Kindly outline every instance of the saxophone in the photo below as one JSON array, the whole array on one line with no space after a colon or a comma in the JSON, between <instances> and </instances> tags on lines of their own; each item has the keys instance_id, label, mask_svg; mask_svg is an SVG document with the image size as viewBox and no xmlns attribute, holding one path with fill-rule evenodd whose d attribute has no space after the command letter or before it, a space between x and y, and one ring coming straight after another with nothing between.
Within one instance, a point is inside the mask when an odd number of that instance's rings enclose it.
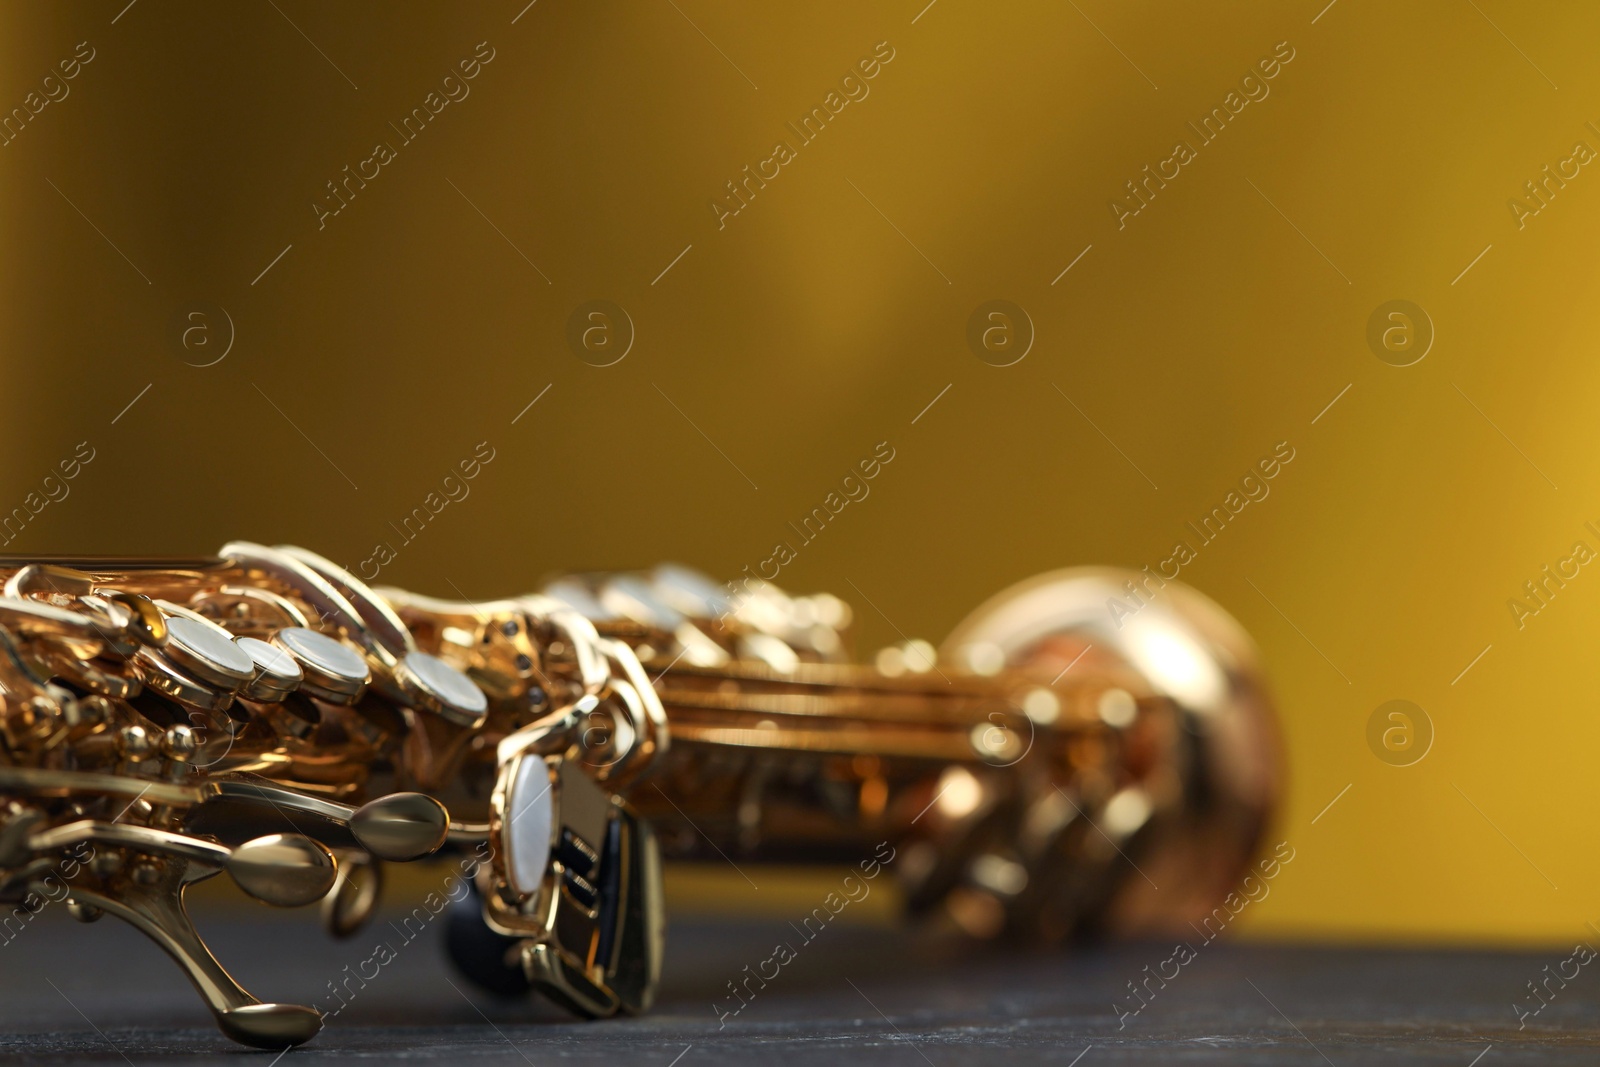
<instances>
[{"instance_id":1,"label":"saxophone","mask_svg":"<svg viewBox=\"0 0 1600 1067\"><path fill-rule=\"evenodd\" d=\"M184 908L188 885L225 872L244 893L276 907L318 904L329 932L347 937L374 913L384 865L446 852L475 857L447 927L448 953L467 979L497 992L535 991L588 1018L647 1011L658 985L664 942L662 861L892 863L910 909L975 937L1041 940L1163 932L1208 914L1249 864L1281 789L1281 760L1269 701L1251 642L1221 609L1190 588L1120 571L1080 569L1047 574L997 595L966 619L940 648L908 639L861 666L848 660L851 608L833 595L793 596L759 579L722 587L686 568L562 577L537 594L484 602L445 600L368 584L308 550L234 541L212 559L0 559L0 902L35 911L49 877L68 885L67 912L86 923L110 913L146 933L182 968L230 1039L273 1050L306 1042L322 1027L311 1007L257 1001L213 957ZM1108 598L1132 596L1138 611L1107 613Z\"/></svg>"}]
</instances>

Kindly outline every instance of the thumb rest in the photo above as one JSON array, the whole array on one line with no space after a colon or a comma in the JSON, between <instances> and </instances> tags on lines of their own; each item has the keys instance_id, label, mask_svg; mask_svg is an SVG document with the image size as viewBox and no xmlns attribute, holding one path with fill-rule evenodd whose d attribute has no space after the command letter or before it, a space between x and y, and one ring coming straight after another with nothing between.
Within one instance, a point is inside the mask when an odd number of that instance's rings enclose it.
<instances>
[{"instance_id":1,"label":"thumb rest","mask_svg":"<svg viewBox=\"0 0 1600 1067\"><path fill-rule=\"evenodd\" d=\"M468 879L452 904L445 943L465 976L493 992L537 991L586 1017L647 1010L659 979L664 931L660 860L892 863L910 909L974 936L1043 939L1165 931L1206 915L1248 865L1281 787L1276 736L1255 653L1238 625L1200 593L1150 576L1088 568L1045 575L996 596L963 622L937 653L922 641L883 650L872 667L845 661L850 609L833 596L791 597L764 581L723 588L686 569L561 578L540 594L473 604L370 587L335 564L304 550L231 542L215 559L0 561L0 901L36 912L53 877L68 885L68 914L87 922L111 913L145 932L183 968L231 1039L276 1049L314 1037L323 1015L309 1006L257 1002L214 959L184 909L187 886L225 871L245 893L274 906L320 905L334 935L352 935L375 910L383 862L459 853ZM1137 612L1108 612L1111 598L1133 598Z\"/></svg>"}]
</instances>

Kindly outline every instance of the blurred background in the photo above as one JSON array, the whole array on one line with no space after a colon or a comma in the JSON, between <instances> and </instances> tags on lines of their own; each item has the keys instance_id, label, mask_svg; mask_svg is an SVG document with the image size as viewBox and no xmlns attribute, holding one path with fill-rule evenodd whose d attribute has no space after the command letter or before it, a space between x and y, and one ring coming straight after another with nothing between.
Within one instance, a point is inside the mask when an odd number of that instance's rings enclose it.
<instances>
[{"instance_id":1,"label":"blurred background","mask_svg":"<svg viewBox=\"0 0 1600 1067\"><path fill-rule=\"evenodd\" d=\"M1596 710L1600 527L1595 363L1600 85L1591 56L1600 10L1488 0L1380 6L1356 0L1183 7L1085 0L993 6L953 0L763 8L716 2L411 4L97 2L6 7L0 40L0 323L7 404L0 472L4 552L204 554L233 538L305 544L384 584L476 598L529 590L555 571L684 562L726 579L754 567L881 442L893 455L870 488L781 570L779 585L855 596L861 655L907 634L938 640L990 593L1038 572L1084 562L1157 567L1188 543L1180 575L1227 607L1261 643L1282 709L1290 788L1277 832L1298 857L1242 924L1246 936L1569 944L1600 916ZM738 876L678 871L674 901L731 910L756 907ZM1239 483L1273 454L1291 457L1251 500ZM479 473L450 499L445 477L476 457ZM1195 529L1217 507L1229 520L1209 544Z\"/></svg>"}]
</instances>

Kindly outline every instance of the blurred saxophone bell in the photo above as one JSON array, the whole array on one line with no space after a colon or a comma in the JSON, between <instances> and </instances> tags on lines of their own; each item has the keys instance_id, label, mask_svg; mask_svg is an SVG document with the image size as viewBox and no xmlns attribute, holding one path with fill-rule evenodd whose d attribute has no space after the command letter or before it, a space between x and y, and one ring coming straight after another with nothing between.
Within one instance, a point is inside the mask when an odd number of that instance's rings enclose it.
<instances>
[{"instance_id":1,"label":"blurred saxophone bell","mask_svg":"<svg viewBox=\"0 0 1600 1067\"><path fill-rule=\"evenodd\" d=\"M1184 802L1141 829L1136 848L1121 844L1135 868L1104 903L1091 932L1133 936L1188 930L1241 882L1255 856L1284 789L1284 761L1273 707L1259 655L1249 635L1224 609L1196 589L1176 581L1153 583L1148 573L1084 566L1045 573L1001 591L970 614L946 640L940 656L1023 672L1054 684L1077 672L1128 671L1171 705L1176 717L1171 736L1183 749L1175 758L1191 778L1183 784ZM1119 838L1116 816L1138 805L1120 796L1103 811L1101 827L1111 838ZM1107 724L1131 723L1133 718L1102 698L1098 711Z\"/></svg>"}]
</instances>

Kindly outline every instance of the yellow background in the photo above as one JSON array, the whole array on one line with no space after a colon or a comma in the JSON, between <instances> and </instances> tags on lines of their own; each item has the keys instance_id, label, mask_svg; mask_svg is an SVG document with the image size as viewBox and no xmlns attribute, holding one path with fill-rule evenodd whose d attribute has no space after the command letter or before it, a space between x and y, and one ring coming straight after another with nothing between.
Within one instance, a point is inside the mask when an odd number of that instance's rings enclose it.
<instances>
[{"instance_id":1,"label":"yellow background","mask_svg":"<svg viewBox=\"0 0 1600 1067\"><path fill-rule=\"evenodd\" d=\"M1506 202L1583 140L1599 148L1598 13L1567 4L1301 2L1249 5L935 3L764 5L714 3L220 4L115 1L5 8L0 105L10 110L85 39L96 57L0 154L0 318L6 398L0 508L17 506L85 439L97 457L6 549L27 552L205 553L234 537L302 543L354 566L482 440L496 458L382 573L381 580L447 596L525 591L551 571L685 561L721 577L755 564L881 440L897 458L779 579L795 590L863 591L894 623L855 599L867 651L905 631L937 640L986 595L1033 573L1073 563L1153 564L1279 440L1297 456L1183 576L1227 606L1261 642L1283 711L1291 783L1279 833L1298 854L1247 924L1257 935L1571 941L1600 913L1596 699L1600 579L1587 568L1519 631L1506 603L1599 520L1595 267L1600 181L1587 166L1520 230ZM884 40L896 58L722 231L709 202ZM1124 230L1107 205L1284 40L1296 57ZM321 231L311 203L484 40L494 62ZM1368 714L1395 697L1416 701L1435 724L1434 748L1414 767L1386 766L1366 746ZM638 336L623 362L596 369L567 349L567 316L593 298L624 306ZM1025 308L1038 338L1020 364L996 369L967 349L968 315L996 297ZM1393 298L1425 307L1438 336L1420 364L1397 369L1367 348L1368 315ZM226 309L237 343L215 367L187 367L172 324L200 301Z\"/></svg>"}]
</instances>

